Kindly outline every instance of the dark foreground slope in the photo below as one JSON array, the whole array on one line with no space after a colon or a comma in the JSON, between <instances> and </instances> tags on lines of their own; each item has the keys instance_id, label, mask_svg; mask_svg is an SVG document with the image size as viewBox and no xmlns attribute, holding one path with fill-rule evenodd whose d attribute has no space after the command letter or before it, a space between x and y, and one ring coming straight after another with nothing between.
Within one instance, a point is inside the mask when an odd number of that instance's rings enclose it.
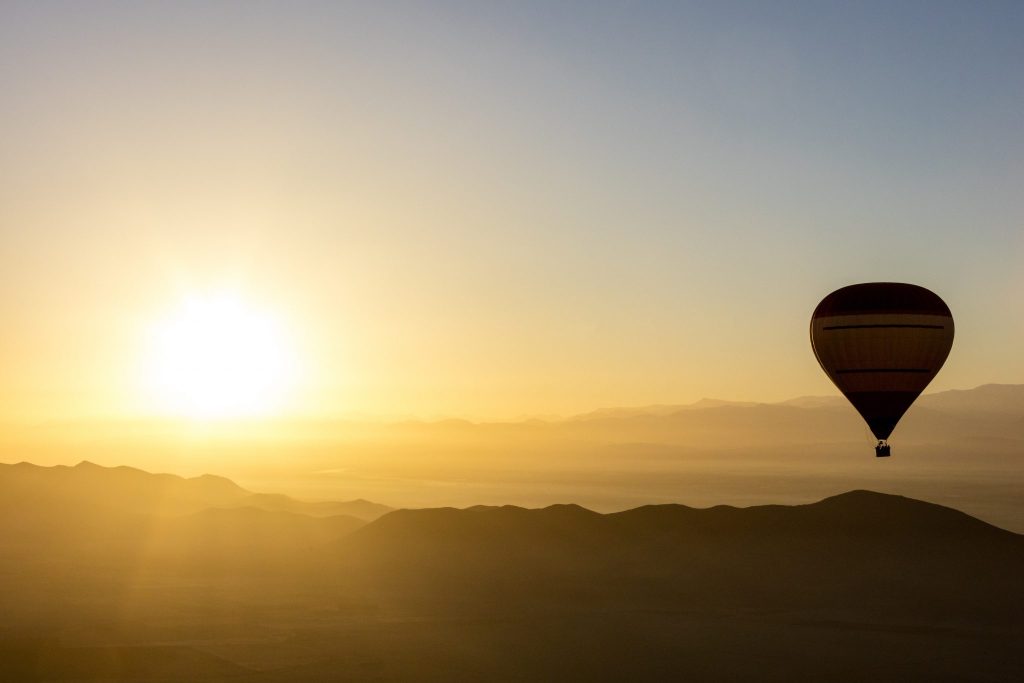
<instances>
[{"instance_id":1,"label":"dark foreground slope","mask_svg":"<svg viewBox=\"0 0 1024 683\"><path fill-rule=\"evenodd\" d=\"M645 507L604 516L572 505L529 510L514 507L396 511L339 542L346 579L393 613L429 615L431 627L394 626L417 649L390 653L386 671L412 672L420 679L469 678L523 680L906 680L1017 680L1024 664L1018 645L1022 637L1024 538L944 507L895 496L857 490L807 506L695 509L673 505Z\"/></svg>"},{"instance_id":2,"label":"dark foreground slope","mask_svg":"<svg viewBox=\"0 0 1024 683\"><path fill-rule=\"evenodd\" d=\"M983 617L987 624L1014 624L1024 613L1024 593L1019 582L1024 563L1024 538L945 507L892 495L857 490L810 505L696 509L678 505L649 506L604 516L573 505L530 510L514 507L396 511L340 540L343 567L352 580L391 598L438 599L439 609L482 608L509 611L552 607L656 609L831 609L899 619L970 623Z\"/></svg>"},{"instance_id":3,"label":"dark foreground slope","mask_svg":"<svg viewBox=\"0 0 1024 683\"><path fill-rule=\"evenodd\" d=\"M951 509L897 496L855 491L809 505L696 509L675 505L648 506L605 516L570 504L534 510L513 507L395 511L367 524L342 516L322 517L255 508L211 509L160 518L79 496L54 506L61 484L34 502L25 494L4 500L0 539L0 669L13 681L91 681L580 680L862 680L1016 681L1023 669L1024 539Z\"/></svg>"}]
</instances>

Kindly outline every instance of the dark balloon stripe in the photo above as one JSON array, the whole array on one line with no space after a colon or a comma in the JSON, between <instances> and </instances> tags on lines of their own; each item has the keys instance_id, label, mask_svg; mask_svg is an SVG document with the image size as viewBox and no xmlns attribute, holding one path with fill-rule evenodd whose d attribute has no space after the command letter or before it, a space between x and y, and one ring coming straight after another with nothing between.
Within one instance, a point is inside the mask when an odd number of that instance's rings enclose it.
<instances>
[{"instance_id":1,"label":"dark balloon stripe","mask_svg":"<svg viewBox=\"0 0 1024 683\"><path fill-rule=\"evenodd\" d=\"M924 315L948 317L952 317L950 313L944 311L932 310L926 310L904 307L894 307L885 308L851 308L837 311L817 310L813 313L813 318L817 319L825 317L831 317L857 315Z\"/></svg>"},{"instance_id":2,"label":"dark balloon stripe","mask_svg":"<svg viewBox=\"0 0 1024 683\"><path fill-rule=\"evenodd\" d=\"M868 369L845 369L837 370L835 374L877 373L928 373L932 371L930 369L914 368L870 368Z\"/></svg>"},{"instance_id":3,"label":"dark balloon stripe","mask_svg":"<svg viewBox=\"0 0 1024 683\"><path fill-rule=\"evenodd\" d=\"M826 331L835 330L860 329L887 328L902 328L925 329L945 329L945 325L913 324L858 324L856 325L846 325L824 326L822 329Z\"/></svg>"},{"instance_id":4,"label":"dark balloon stripe","mask_svg":"<svg viewBox=\"0 0 1024 683\"><path fill-rule=\"evenodd\" d=\"M847 315L882 314L907 314L952 316L947 305L934 293L920 286L902 283L864 283L845 287L831 293L820 302L813 313L813 318Z\"/></svg>"}]
</instances>

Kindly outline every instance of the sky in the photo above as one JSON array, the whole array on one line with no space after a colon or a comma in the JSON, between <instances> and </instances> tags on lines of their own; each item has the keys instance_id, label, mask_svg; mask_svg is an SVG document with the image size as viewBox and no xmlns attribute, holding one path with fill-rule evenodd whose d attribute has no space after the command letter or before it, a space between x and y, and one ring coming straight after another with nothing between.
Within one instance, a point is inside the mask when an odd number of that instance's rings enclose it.
<instances>
[{"instance_id":1,"label":"sky","mask_svg":"<svg viewBox=\"0 0 1024 683\"><path fill-rule=\"evenodd\" d=\"M703 397L763 401L835 392L813 358L808 339L809 314L825 294L856 281L904 281L931 288L949 304L958 325L953 351L932 390L1024 382L1024 40L1024 6L1019 3L451 2L7 2L0 14L0 419L149 415L161 409L144 391L147 330L191 296L229 290L258 310L272 311L302 369L282 410L293 415L455 415L486 419L582 412L603 406L693 402Z\"/></svg>"}]
</instances>

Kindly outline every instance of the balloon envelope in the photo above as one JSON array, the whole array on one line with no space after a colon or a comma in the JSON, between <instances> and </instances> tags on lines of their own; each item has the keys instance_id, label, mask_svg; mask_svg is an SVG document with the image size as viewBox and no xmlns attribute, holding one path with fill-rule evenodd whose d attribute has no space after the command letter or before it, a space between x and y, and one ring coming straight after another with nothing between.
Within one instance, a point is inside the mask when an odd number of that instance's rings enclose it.
<instances>
[{"instance_id":1,"label":"balloon envelope","mask_svg":"<svg viewBox=\"0 0 1024 683\"><path fill-rule=\"evenodd\" d=\"M848 286L831 293L820 302L812 315L810 333L813 350L823 370L864 418L876 438L883 440L888 438L905 412L940 370L950 351L954 335L953 318L947 305L933 292L915 285L899 283L867 283Z\"/></svg>"}]
</instances>

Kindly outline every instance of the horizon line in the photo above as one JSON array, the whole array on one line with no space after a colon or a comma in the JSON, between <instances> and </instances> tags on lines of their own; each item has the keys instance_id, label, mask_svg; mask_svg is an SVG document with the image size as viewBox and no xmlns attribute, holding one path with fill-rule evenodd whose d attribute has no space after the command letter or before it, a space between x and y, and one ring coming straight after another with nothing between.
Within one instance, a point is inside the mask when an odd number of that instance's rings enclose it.
<instances>
[{"instance_id":1,"label":"horizon line","mask_svg":"<svg viewBox=\"0 0 1024 683\"><path fill-rule=\"evenodd\" d=\"M803 400L843 400L843 395L839 393L825 394L805 394L775 401L763 401L704 397L688 403L651 403L628 405L612 405L566 414L538 413L523 413L513 417L497 418L484 418L453 414L439 414L429 415L370 413L359 411L319 414L264 415L206 419L199 419L183 416L150 414L116 415L95 414L91 415L16 418L0 416L0 426L41 427L60 425L91 424L156 425L180 425L196 432L212 431L239 426L342 423L387 425L418 424L465 423L474 425L538 423L561 423L618 411L637 411L661 409L708 409L716 407L747 407L784 405ZM987 387L1024 387L1024 383L1002 382L988 382L967 388L956 388L922 392L921 397L950 393L975 391ZM722 405L700 406L705 403L713 403Z\"/></svg>"}]
</instances>

